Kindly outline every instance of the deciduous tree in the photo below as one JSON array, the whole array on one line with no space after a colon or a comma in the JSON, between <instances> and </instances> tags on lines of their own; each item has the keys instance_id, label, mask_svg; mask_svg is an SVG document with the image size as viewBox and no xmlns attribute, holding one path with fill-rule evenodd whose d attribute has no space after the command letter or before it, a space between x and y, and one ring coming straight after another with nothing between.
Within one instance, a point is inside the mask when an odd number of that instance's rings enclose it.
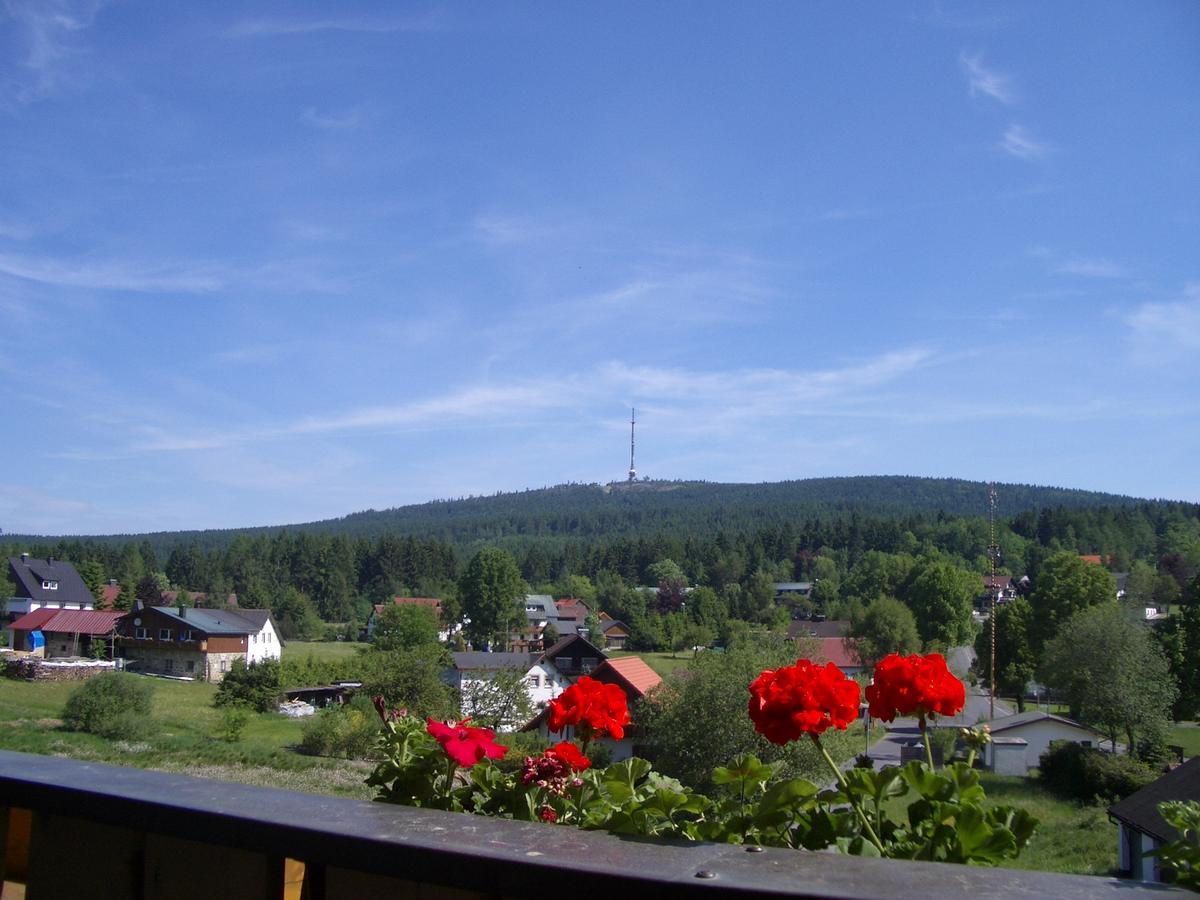
<instances>
[{"instance_id":1,"label":"deciduous tree","mask_svg":"<svg viewBox=\"0 0 1200 900\"><path fill-rule=\"evenodd\" d=\"M468 564L459 584L462 608L469 621L466 631L473 644L481 648L492 639L506 644L508 635L523 618L524 613L521 601L525 591L525 583L513 557L507 551L488 546L479 551Z\"/></svg>"}]
</instances>

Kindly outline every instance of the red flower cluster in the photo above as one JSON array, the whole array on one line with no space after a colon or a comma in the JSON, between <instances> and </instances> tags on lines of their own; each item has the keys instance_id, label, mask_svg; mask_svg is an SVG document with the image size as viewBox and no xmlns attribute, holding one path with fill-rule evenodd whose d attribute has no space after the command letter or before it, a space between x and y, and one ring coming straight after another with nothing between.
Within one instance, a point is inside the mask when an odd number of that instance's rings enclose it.
<instances>
[{"instance_id":1,"label":"red flower cluster","mask_svg":"<svg viewBox=\"0 0 1200 900\"><path fill-rule=\"evenodd\" d=\"M568 725L590 728L593 733L600 735L606 734L617 740L623 739L625 726L630 724L626 695L618 686L599 682L585 675L550 702L548 729L554 732L560 732Z\"/></svg>"},{"instance_id":2,"label":"red flower cluster","mask_svg":"<svg viewBox=\"0 0 1200 900\"><path fill-rule=\"evenodd\" d=\"M581 772L590 767L590 760L569 742L563 742L547 749L538 757L526 757L523 763L521 781L524 786L535 785L544 788L553 794L564 795L569 781L574 786L580 786L583 781L569 777L574 773Z\"/></svg>"},{"instance_id":3,"label":"red flower cluster","mask_svg":"<svg viewBox=\"0 0 1200 900\"><path fill-rule=\"evenodd\" d=\"M550 823L555 823L558 818L558 814L553 808L548 805L543 805L539 811L539 817L543 822Z\"/></svg>"},{"instance_id":4,"label":"red flower cluster","mask_svg":"<svg viewBox=\"0 0 1200 900\"><path fill-rule=\"evenodd\" d=\"M907 716L916 715L923 720L930 715L954 716L965 705L965 690L962 682L949 671L941 654L933 653L925 656L914 655L903 657L891 653L876 665L874 676L874 682L865 689L871 716L890 722L898 715Z\"/></svg>"},{"instance_id":5,"label":"red flower cluster","mask_svg":"<svg viewBox=\"0 0 1200 900\"><path fill-rule=\"evenodd\" d=\"M494 732L489 729L468 726L469 718L465 719L454 725L438 722L427 717L427 732L441 744L448 757L458 765L470 768L484 758L499 759L506 754L507 748L494 742Z\"/></svg>"},{"instance_id":6,"label":"red flower cluster","mask_svg":"<svg viewBox=\"0 0 1200 900\"><path fill-rule=\"evenodd\" d=\"M757 731L773 743L784 744L797 739L803 734L820 735L832 725L844 731L859 715L860 689L857 683L847 677L832 663L821 666L801 658L795 665L762 672L749 687L751 696L748 711Z\"/></svg>"}]
</instances>

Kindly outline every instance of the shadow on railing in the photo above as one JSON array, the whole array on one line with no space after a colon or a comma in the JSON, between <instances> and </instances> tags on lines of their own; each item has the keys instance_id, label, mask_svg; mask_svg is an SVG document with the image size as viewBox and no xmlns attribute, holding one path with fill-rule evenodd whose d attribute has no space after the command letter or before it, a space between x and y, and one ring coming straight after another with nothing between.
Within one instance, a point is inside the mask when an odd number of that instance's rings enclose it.
<instances>
[{"instance_id":1,"label":"shadow on railing","mask_svg":"<svg viewBox=\"0 0 1200 900\"><path fill-rule=\"evenodd\" d=\"M1165 890L1111 879L936 864L862 859L829 854L699 843L662 843L552 826L311 795L78 761L0 751L0 875L5 898L144 898L226 900L237 898L308 900L405 896L425 898L615 898L705 895L883 898L973 895L1090 898Z\"/></svg>"}]
</instances>

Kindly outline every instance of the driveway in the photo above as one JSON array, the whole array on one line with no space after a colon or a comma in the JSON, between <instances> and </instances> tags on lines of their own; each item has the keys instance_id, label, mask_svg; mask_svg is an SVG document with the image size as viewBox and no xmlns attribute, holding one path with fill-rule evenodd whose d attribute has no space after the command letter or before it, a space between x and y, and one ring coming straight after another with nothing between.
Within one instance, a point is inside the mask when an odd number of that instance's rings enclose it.
<instances>
[{"instance_id":1,"label":"driveway","mask_svg":"<svg viewBox=\"0 0 1200 900\"><path fill-rule=\"evenodd\" d=\"M899 718L887 724L887 734L871 746L868 752L877 770L889 765L898 766L901 761L901 747L910 742L920 742L921 738L918 722L915 718ZM939 723L960 727L971 726L989 718L990 701L986 692L977 688L968 688L964 710L954 717L937 719ZM1010 715L1013 711L1007 703L997 700L995 706L996 717Z\"/></svg>"}]
</instances>

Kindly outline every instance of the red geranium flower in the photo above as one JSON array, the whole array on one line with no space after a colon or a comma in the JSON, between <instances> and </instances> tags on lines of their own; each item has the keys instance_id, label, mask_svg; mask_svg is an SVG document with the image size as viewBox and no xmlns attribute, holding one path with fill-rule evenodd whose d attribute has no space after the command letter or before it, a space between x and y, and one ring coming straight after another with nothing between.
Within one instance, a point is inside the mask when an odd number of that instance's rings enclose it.
<instances>
[{"instance_id":1,"label":"red geranium flower","mask_svg":"<svg viewBox=\"0 0 1200 900\"><path fill-rule=\"evenodd\" d=\"M581 772L590 768L590 760L571 742L561 742L544 752L548 755L553 755L567 765L572 772Z\"/></svg>"},{"instance_id":2,"label":"red geranium flower","mask_svg":"<svg viewBox=\"0 0 1200 900\"><path fill-rule=\"evenodd\" d=\"M797 739L803 734L820 735L832 725L843 730L858 717L860 689L857 683L847 677L832 663L821 666L801 658L795 665L762 672L749 687L751 695L748 711L757 731L773 743L784 744Z\"/></svg>"},{"instance_id":3,"label":"red geranium flower","mask_svg":"<svg viewBox=\"0 0 1200 900\"><path fill-rule=\"evenodd\" d=\"M624 737L624 727L630 723L626 696L619 686L602 683L587 676L583 676L550 703L548 729L554 732L561 732L567 725L586 726L598 734L607 734L618 741Z\"/></svg>"},{"instance_id":4,"label":"red geranium flower","mask_svg":"<svg viewBox=\"0 0 1200 900\"><path fill-rule=\"evenodd\" d=\"M472 767L485 757L493 759L501 758L507 753L507 748L494 742L494 732L488 729L468 726L469 718L465 719L454 725L438 722L427 717L427 732L439 742L450 759L461 767Z\"/></svg>"},{"instance_id":5,"label":"red geranium flower","mask_svg":"<svg viewBox=\"0 0 1200 900\"><path fill-rule=\"evenodd\" d=\"M867 687L866 694L871 716L891 722L897 716L917 716L922 720L931 715L953 716L961 710L965 703L965 689L962 682L949 671L942 654L932 653L925 656L913 655L903 657L891 653L876 665L873 684Z\"/></svg>"}]
</instances>

